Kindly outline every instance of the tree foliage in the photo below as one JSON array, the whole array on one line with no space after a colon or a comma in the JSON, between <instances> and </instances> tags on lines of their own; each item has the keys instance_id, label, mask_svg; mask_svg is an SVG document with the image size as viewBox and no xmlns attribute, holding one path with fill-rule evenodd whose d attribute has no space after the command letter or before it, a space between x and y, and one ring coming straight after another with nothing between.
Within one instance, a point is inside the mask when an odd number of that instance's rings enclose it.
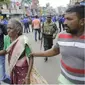
<instances>
[{"instance_id":1,"label":"tree foliage","mask_svg":"<svg viewBox=\"0 0 85 85\"><path fill-rule=\"evenodd\" d=\"M0 0L0 4L9 4L10 2L10 0Z\"/></svg>"}]
</instances>

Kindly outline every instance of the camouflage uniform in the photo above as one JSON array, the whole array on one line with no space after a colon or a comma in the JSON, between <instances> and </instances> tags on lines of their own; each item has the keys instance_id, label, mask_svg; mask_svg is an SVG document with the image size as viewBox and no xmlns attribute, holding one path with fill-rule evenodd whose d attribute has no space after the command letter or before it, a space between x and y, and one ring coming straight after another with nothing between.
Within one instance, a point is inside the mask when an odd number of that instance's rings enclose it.
<instances>
[{"instance_id":1,"label":"camouflage uniform","mask_svg":"<svg viewBox=\"0 0 85 85\"><path fill-rule=\"evenodd\" d=\"M43 25L43 32L44 44L44 50L47 50L51 48L53 44L53 34L57 31L57 27L56 24L51 21L51 23L45 22Z\"/></svg>"}]
</instances>

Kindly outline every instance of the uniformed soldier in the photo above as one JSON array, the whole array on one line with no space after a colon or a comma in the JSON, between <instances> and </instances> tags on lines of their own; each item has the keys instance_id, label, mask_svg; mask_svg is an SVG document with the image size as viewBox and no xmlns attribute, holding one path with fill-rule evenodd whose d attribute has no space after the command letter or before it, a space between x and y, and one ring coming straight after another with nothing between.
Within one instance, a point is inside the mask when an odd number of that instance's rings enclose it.
<instances>
[{"instance_id":1,"label":"uniformed soldier","mask_svg":"<svg viewBox=\"0 0 85 85\"><path fill-rule=\"evenodd\" d=\"M56 24L51 21L51 16L47 16L47 20L44 24L43 22L42 28L42 32L44 40L44 50L47 50L51 48L53 44L53 33L54 35L57 31L58 30ZM45 60L46 61L49 59L46 57Z\"/></svg>"}]
</instances>

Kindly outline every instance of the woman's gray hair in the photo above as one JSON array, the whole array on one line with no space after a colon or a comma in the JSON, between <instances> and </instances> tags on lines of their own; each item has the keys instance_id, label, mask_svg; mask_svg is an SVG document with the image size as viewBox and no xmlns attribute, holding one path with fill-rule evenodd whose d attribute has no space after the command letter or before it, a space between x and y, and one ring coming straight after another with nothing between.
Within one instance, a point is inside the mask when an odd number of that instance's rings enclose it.
<instances>
[{"instance_id":1,"label":"woman's gray hair","mask_svg":"<svg viewBox=\"0 0 85 85\"><path fill-rule=\"evenodd\" d=\"M14 29L18 32L18 35L22 35L23 31L23 26L21 22L17 19L15 18L13 18L9 20L8 24L10 24L13 28Z\"/></svg>"}]
</instances>

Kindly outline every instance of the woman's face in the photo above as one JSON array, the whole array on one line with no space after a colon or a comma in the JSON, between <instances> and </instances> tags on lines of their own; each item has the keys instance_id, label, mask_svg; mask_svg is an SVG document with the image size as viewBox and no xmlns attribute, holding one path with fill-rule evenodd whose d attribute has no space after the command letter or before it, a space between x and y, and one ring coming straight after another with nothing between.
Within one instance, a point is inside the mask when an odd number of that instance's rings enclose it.
<instances>
[{"instance_id":1,"label":"woman's face","mask_svg":"<svg viewBox=\"0 0 85 85\"><path fill-rule=\"evenodd\" d=\"M9 37L14 38L18 35L17 30L13 28L14 27L10 24L7 25L7 30Z\"/></svg>"}]
</instances>

